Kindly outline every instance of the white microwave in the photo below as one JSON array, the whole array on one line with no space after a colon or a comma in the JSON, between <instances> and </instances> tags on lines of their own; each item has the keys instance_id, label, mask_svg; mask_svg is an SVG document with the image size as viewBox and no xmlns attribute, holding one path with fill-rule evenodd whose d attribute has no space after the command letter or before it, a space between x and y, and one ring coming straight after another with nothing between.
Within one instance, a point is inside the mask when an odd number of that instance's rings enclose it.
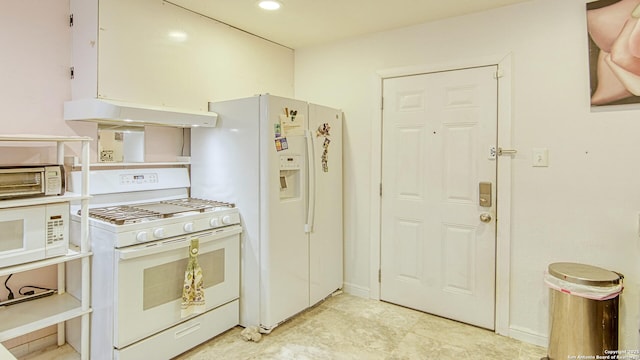
<instances>
[{"instance_id":1,"label":"white microwave","mask_svg":"<svg viewBox=\"0 0 640 360\"><path fill-rule=\"evenodd\" d=\"M0 268L67 254L68 250L69 228L69 202L17 207L0 209Z\"/></svg>"}]
</instances>

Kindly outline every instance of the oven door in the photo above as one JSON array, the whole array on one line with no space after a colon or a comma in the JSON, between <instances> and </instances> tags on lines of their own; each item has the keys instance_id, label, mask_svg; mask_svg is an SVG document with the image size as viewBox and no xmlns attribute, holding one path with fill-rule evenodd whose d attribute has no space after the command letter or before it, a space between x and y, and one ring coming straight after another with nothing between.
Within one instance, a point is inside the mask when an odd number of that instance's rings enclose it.
<instances>
[{"instance_id":1,"label":"oven door","mask_svg":"<svg viewBox=\"0 0 640 360\"><path fill-rule=\"evenodd\" d=\"M199 238L199 248L198 263L202 269L205 292L205 302L206 310L215 308L239 297L239 268L240 260L239 247L241 226L235 225L227 227L169 239L147 244L143 244L116 250L116 275L117 283L114 296L115 301L114 346L120 349L162 330L195 316L181 318L182 291L188 262L190 241L194 238Z\"/></svg>"},{"instance_id":2,"label":"oven door","mask_svg":"<svg viewBox=\"0 0 640 360\"><path fill-rule=\"evenodd\" d=\"M0 169L0 198L6 198L30 196L41 195L45 194L45 186L43 180L44 168L40 167L30 168Z\"/></svg>"}]
</instances>

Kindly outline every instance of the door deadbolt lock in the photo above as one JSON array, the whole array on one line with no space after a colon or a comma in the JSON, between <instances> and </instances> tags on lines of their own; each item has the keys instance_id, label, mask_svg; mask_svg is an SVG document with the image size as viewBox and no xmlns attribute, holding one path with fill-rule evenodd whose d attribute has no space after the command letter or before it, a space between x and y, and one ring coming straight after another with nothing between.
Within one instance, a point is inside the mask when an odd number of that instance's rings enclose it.
<instances>
[{"instance_id":1,"label":"door deadbolt lock","mask_svg":"<svg viewBox=\"0 0 640 360\"><path fill-rule=\"evenodd\" d=\"M488 223L491 222L492 218L492 216L488 213L482 213L480 216L480 221L484 223Z\"/></svg>"},{"instance_id":2,"label":"door deadbolt lock","mask_svg":"<svg viewBox=\"0 0 640 360\"><path fill-rule=\"evenodd\" d=\"M490 182L480 182L479 185L479 206L484 207L491 207L492 205L492 183Z\"/></svg>"}]
</instances>

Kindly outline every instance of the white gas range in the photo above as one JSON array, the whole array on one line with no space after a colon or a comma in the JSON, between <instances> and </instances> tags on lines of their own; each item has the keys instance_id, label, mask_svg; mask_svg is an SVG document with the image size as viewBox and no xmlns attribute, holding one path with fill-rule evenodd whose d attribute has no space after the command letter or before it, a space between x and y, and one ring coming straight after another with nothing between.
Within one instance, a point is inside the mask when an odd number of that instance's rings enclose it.
<instances>
[{"instance_id":1,"label":"white gas range","mask_svg":"<svg viewBox=\"0 0 640 360\"><path fill-rule=\"evenodd\" d=\"M182 198L171 200L162 200L153 202L90 208L89 214L91 226L98 227L115 234L112 239L114 248L121 248L133 245L137 245L206 230L215 229L239 223L239 213L233 204L215 201L191 198Z\"/></svg>"},{"instance_id":2,"label":"white gas range","mask_svg":"<svg viewBox=\"0 0 640 360\"><path fill-rule=\"evenodd\" d=\"M90 172L90 189L89 230L92 253L92 290L91 359L169 359L193 347L238 324L240 241L241 230L239 213L233 204L188 197L189 180L187 168L161 168L155 169L98 170ZM200 312L183 318L181 314L182 294L192 239L198 239L199 247L197 258L203 274L205 306ZM79 215L72 214L71 242L79 232ZM72 188L76 180L72 174Z\"/></svg>"}]
</instances>

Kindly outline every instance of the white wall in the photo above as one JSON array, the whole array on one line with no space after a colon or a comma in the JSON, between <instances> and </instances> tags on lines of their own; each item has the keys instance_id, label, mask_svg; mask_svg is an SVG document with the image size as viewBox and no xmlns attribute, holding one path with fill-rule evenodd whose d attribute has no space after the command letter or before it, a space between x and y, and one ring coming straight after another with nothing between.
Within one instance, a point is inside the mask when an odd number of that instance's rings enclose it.
<instances>
[{"instance_id":1,"label":"white wall","mask_svg":"<svg viewBox=\"0 0 640 360\"><path fill-rule=\"evenodd\" d=\"M71 56L70 51L69 27L65 22L68 12L68 0L53 0L44 2L32 0L28 1L1 1L0 21L3 29L0 33L0 80L0 115L1 133L7 134L18 133L39 133L43 130L52 135L73 135L72 131L62 121L62 102L69 97L70 91L68 76L68 68ZM18 147L4 148L0 151L0 161L13 163L28 162L46 162L55 160L55 148L51 151L41 148L35 150ZM56 287L56 276L55 267L14 275L8 283L16 294L19 287L26 284L52 287ZM51 327L30 335L4 342L5 346L12 348L22 343L43 337L56 332L56 327ZM0 293L0 300L7 300L8 293L3 287ZM0 281L4 282L7 277L0 277Z\"/></svg>"},{"instance_id":2,"label":"white wall","mask_svg":"<svg viewBox=\"0 0 640 360\"><path fill-rule=\"evenodd\" d=\"M533 342L546 343L548 320L548 294L542 279L548 264L559 261L572 261L590 264L621 272L625 275L625 288L621 304L620 349L638 349L639 275L640 275L638 221L640 210L640 110L590 112L585 11L585 0L558 1L536 0L485 12L357 38L337 43L296 50L295 97L344 109L345 116L345 281L347 289L360 294L369 292L371 268L379 265L370 261L370 248L377 240L371 238L371 228L379 225L371 222L369 216L372 195L379 184L372 184L372 132L379 118L376 108L379 84L376 71L394 68L451 63L456 63L463 59L512 54L513 93L512 144L519 151L512 162L512 173L510 335ZM549 148L550 165L547 169L531 167L531 148Z\"/></svg>"},{"instance_id":3,"label":"white wall","mask_svg":"<svg viewBox=\"0 0 640 360\"><path fill-rule=\"evenodd\" d=\"M62 102L70 97L69 73L68 74L71 57L70 46L71 42L68 23L68 0L53 0L44 2L30 0L26 1L1 1L0 21L3 29L0 33L0 46L2 53L0 60L0 113L3 133L37 133L43 130L52 135L71 135L72 131L62 121Z\"/></svg>"}]
</instances>

